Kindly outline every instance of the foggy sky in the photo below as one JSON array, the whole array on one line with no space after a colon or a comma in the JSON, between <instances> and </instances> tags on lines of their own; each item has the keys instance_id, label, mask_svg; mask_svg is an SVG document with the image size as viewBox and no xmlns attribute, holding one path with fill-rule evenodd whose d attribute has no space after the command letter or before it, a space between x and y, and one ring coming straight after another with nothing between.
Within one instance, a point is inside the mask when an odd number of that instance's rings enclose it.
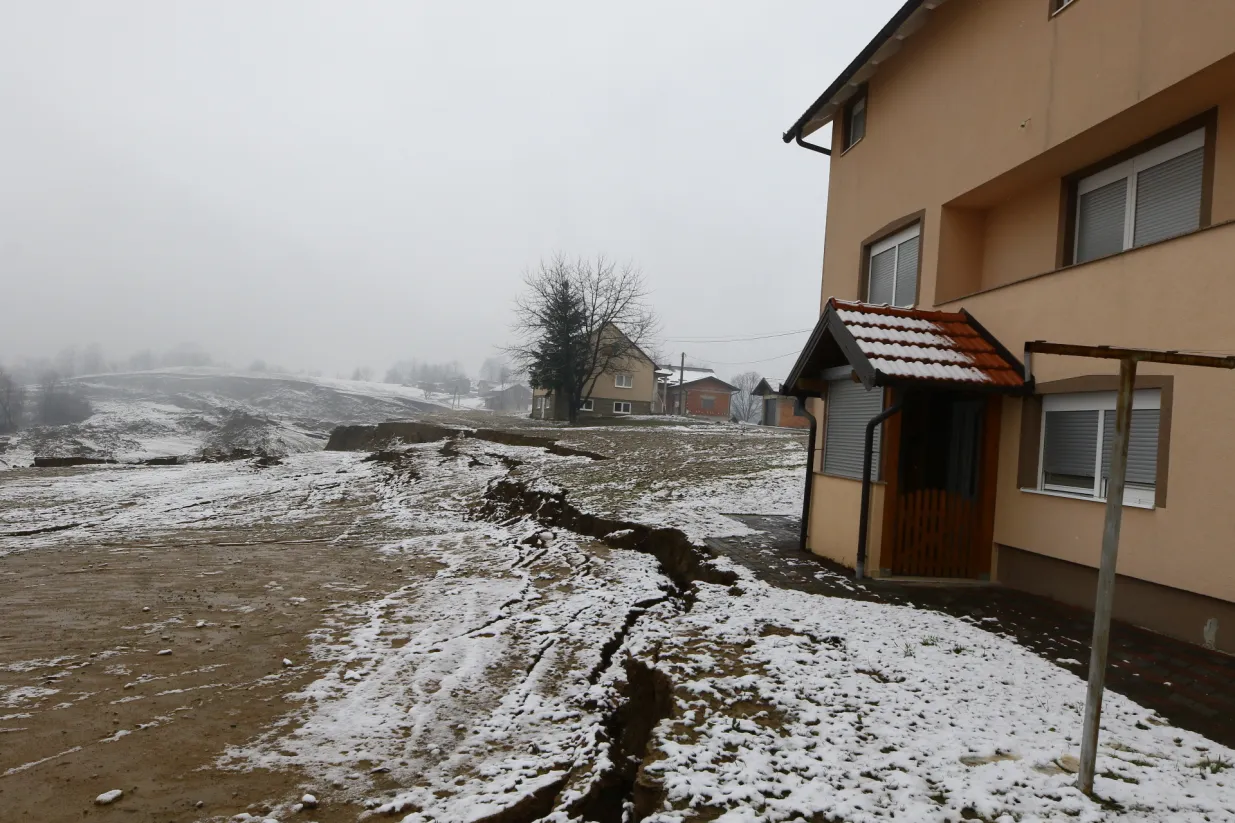
<instances>
[{"instance_id":1,"label":"foggy sky","mask_svg":"<svg viewBox=\"0 0 1235 823\"><path fill-rule=\"evenodd\" d=\"M681 343L678 338L736 337L806 328L818 315L828 159L779 141L782 133L889 18L900 0L774 2L464 3L259 1L225 2L0 0L0 361L98 341L110 357L192 341L240 367L257 357L289 367L342 371L369 364L380 372L395 359L459 360L471 371L507 339L521 271L556 251L631 259L643 268L664 326L664 351L710 361L724 376L749 369L782 377L806 335L730 344Z\"/></svg>"}]
</instances>

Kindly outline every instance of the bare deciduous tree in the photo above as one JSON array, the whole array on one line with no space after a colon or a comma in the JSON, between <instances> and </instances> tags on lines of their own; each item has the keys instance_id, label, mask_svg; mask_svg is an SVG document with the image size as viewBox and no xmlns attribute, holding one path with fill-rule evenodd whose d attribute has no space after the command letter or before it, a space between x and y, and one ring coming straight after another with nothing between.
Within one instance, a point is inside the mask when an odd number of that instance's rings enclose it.
<instances>
[{"instance_id":1,"label":"bare deciduous tree","mask_svg":"<svg viewBox=\"0 0 1235 823\"><path fill-rule=\"evenodd\" d=\"M731 418L738 422L756 422L760 419L762 410L761 398L753 394L762 378L754 370L734 375L729 382L739 390L731 399Z\"/></svg>"},{"instance_id":2,"label":"bare deciduous tree","mask_svg":"<svg viewBox=\"0 0 1235 823\"><path fill-rule=\"evenodd\" d=\"M552 392L557 404L565 403L567 417L573 424L581 405L589 396L597 376L620 367L633 358L644 356L640 348L657 330L657 319L647 304L648 293L641 271L631 263L621 265L603 256L572 261L559 255L524 274L525 292L516 300L517 318L514 329L521 341L505 350L519 369L527 374L532 386Z\"/></svg>"}]
</instances>

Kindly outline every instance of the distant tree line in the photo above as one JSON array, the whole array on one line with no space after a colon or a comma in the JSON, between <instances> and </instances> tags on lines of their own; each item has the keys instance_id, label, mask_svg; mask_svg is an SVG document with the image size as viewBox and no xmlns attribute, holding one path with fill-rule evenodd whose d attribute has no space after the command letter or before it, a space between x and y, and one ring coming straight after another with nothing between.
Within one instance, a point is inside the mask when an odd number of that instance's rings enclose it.
<instances>
[{"instance_id":1,"label":"distant tree line","mask_svg":"<svg viewBox=\"0 0 1235 823\"><path fill-rule=\"evenodd\" d=\"M7 370L0 368L0 434L12 433L31 425L62 425L80 422L90 417L93 412L90 404L78 387L67 383L53 368L45 371L34 385L25 385Z\"/></svg>"},{"instance_id":2,"label":"distant tree line","mask_svg":"<svg viewBox=\"0 0 1235 823\"><path fill-rule=\"evenodd\" d=\"M83 347L69 346L51 357L25 358L6 367L0 365L0 434L11 433L28 426L72 424L84 420L92 414L92 408L80 388L72 379L92 375L185 366L208 366L214 364L211 356L195 344L186 343L161 352L148 349L141 350L122 360L108 358L98 343Z\"/></svg>"},{"instance_id":3,"label":"distant tree line","mask_svg":"<svg viewBox=\"0 0 1235 823\"><path fill-rule=\"evenodd\" d=\"M452 361L445 363L432 363L415 359L398 361L388 369L383 382L412 386L422 383L446 383L466 376L458 361Z\"/></svg>"}]
</instances>

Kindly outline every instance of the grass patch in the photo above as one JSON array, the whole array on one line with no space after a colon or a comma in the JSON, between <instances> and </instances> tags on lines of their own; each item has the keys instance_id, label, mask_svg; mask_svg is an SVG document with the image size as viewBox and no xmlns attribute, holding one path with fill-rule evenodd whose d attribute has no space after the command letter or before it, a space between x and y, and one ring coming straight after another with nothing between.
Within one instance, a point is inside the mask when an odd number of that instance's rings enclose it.
<instances>
[{"instance_id":1,"label":"grass patch","mask_svg":"<svg viewBox=\"0 0 1235 823\"><path fill-rule=\"evenodd\" d=\"M1211 774L1220 774L1221 772L1235 768L1235 764L1229 760L1221 757L1215 758L1206 755L1202 760L1194 764L1195 767Z\"/></svg>"}]
</instances>

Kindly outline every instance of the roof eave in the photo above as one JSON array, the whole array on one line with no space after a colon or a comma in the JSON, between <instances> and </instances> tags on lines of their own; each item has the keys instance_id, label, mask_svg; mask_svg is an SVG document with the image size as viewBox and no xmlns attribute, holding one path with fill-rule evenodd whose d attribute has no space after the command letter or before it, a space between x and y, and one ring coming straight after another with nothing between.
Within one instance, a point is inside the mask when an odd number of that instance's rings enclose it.
<instances>
[{"instance_id":1,"label":"roof eave","mask_svg":"<svg viewBox=\"0 0 1235 823\"><path fill-rule=\"evenodd\" d=\"M943 4L947 0L907 0L844 70L781 137L786 144L798 137L805 137L832 121L839 107L864 83L873 75L877 66L892 57L900 48L902 42L918 30L924 23L928 13Z\"/></svg>"}]
</instances>

